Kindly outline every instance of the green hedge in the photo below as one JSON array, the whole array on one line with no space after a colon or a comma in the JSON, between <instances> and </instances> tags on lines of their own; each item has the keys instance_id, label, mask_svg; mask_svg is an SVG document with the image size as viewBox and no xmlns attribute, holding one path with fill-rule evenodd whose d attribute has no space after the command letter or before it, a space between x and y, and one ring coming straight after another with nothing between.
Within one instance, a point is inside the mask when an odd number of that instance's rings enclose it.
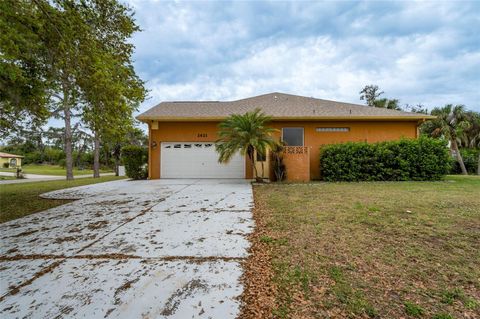
<instances>
[{"instance_id":1,"label":"green hedge","mask_svg":"<svg viewBox=\"0 0 480 319\"><path fill-rule=\"evenodd\" d=\"M418 139L404 139L397 141L374 143L356 142L328 145L321 148L320 155L320 169L323 180L328 181L376 181L439 180L450 171L451 161L448 149L444 141L423 137Z\"/></svg>"},{"instance_id":2,"label":"green hedge","mask_svg":"<svg viewBox=\"0 0 480 319\"><path fill-rule=\"evenodd\" d=\"M130 146L126 146L121 149L122 159L125 166L126 175L133 179L143 179L147 178L148 171L144 168L147 162L147 149L137 146L131 145Z\"/></svg>"},{"instance_id":3,"label":"green hedge","mask_svg":"<svg viewBox=\"0 0 480 319\"><path fill-rule=\"evenodd\" d=\"M480 149L460 149L460 152L462 156L464 163L469 174L476 174L477 172ZM456 160L457 159L453 159L452 162L452 167L450 173L453 174L461 174L461 170L460 166Z\"/></svg>"}]
</instances>

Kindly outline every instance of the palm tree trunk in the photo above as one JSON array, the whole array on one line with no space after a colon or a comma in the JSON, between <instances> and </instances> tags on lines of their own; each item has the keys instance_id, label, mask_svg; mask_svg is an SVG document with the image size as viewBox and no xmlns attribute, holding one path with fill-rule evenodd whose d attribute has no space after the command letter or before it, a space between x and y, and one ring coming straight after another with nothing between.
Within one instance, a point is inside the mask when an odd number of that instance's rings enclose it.
<instances>
[{"instance_id":1,"label":"palm tree trunk","mask_svg":"<svg viewBox=\"0 0 480 319\"><path fill-rule=\"evenodd\" d=\"M456 154L457 160L459 164L463 175L468 175L468 173L467 171L460 152L458 146L456 139L452 138L451 143L452 141L452 146Z\"/></svg>"},{"instance_id":2,"label":"palm tree trunk","mask_svg":"<svg viewBox=\"0 0 480 319\"><path fill-rule=\"evenodd\" d=\"M252 165L254 169L254 177L257 181L258 179L258 172L255 164L253 152L250 152L248 155L252 164Z\"/></svg>"},{"instance_id":3,"label":"palm tree trunk","mask_svg":"<svg viewBox=\"0 0 480 319\"><path fill-rule=\"evenodd\" d=\"M93 168L94 172L93 177L95 178L99 178L100 176L99 170L100 168L100 141L97 130L96 132L95 130L94 137L94 163Z\"/></svg>"}]
</instances>

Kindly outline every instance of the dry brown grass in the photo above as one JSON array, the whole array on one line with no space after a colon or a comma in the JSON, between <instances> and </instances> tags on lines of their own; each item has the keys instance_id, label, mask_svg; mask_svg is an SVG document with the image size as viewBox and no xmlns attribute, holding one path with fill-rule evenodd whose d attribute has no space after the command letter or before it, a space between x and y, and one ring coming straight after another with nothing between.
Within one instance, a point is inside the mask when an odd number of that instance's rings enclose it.
<instances>
[{"instance_id":1,"label":"dry brown grass","mask_svg":"<svg viewBox=\"0 0 480 319\"><path fill-rule=\"evenodd\" d=\"M265 237L268 230L266 226L265 211L267 208L264 202L258 200L258 192L254 193L255 206L253 213L255 221L255 231L249 236L249 240L252 244L249 253L249 259L243 264L244 272L242 279L244 286L244 292L242 296L242 300L241 319L247 319L266 318L270 317L275 306L275 288L272 281L273 275L273 270L271 266L271 258L272 246L262 240Z\"/></svg>"},{"instance_id":2,"label":"dry brown grass","mask_svg":"<svg viewBox=\"0 0 480 319\"><path fill-rule=\"evenodd\" d=\"M1 185L0 190L0 223L5 222L19 218L41 211L71 202L73 200L49 199L44 199L40 197L41 194L51 191L85 185L123 179L125 177L107 176L103 176L99 178L86 178L76 179L72 181L60 180L32 182Z\"/></svg>"},{"instance_id":3,"label":"dry brown grass","mask_svg":"<svg viewBox=\"0 0 480 319\"><path fill-rule=\"evenodd\" d=\"M246 296L255 296L259 300L269 293L274 294L273 310L267 316L285 318L480 318L480 177L449 177L443 182L328 183L288 184L257 186L254 190L257 203L256 218L258 233L254 234L254 252L247 265L247 275L252 273L251 263L261 254L260 264L269 266L273 272L263 279L274 285L272 289L258 288L254 285L246 284ZM246 309L258 307L253 299L246 298ZM263 280L257 275L255 282Z\"/></svg>"}]
</instances>

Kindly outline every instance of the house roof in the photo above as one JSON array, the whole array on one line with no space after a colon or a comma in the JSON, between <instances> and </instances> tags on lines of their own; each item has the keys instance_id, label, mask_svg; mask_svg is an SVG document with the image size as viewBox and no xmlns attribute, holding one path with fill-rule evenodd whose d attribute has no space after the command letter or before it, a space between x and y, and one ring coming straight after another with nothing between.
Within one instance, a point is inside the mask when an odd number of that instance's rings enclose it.
<instances>
[{"instance_id":1,"label":"house roof","mask_svg":"<svg viewBox=\"0 0 480 319\"><path fill-rule=\"evenodd\" d=\"M142 121L156 120L161 121L208 121L221 120L233 114L242 114L259 108L274 120L337 120L341 119L350 120L386 120L390 119L401 120L425 120L433 117L428 115L367 106L363 105L339 102L275 92L239 100L222 102L218 101L182 101L162 102L136 117Z\"/></svg>"},{"instance_id":2,"label":"house roof","mask_svg":"<svg viewBox=\"0 0 480 319\"><path fill-rule=\"evenodd\" d=\"M24 156L17 155L8 153L0 152L0 157L3 158L23 158Z\"/></svg>"}]
</instances>

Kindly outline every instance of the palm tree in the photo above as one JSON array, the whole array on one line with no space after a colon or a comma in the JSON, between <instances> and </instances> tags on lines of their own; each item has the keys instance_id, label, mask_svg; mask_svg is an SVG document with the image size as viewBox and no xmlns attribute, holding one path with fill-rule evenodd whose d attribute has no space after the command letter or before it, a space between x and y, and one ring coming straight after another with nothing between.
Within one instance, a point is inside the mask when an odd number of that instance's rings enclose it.
<instances>
[{"instance_id":1,"label":"palm tree","mask_svg":"<svg viewBox=\"0 0 480 319\"><path fill-rule=\"evenodd\" d=\"M266 126L270 119L270 117L261 112L259 108L255 110L241 115L236 114L232 115L219 124L219 130L218 134L219 138L216 142L216 150L219 154L219 163L226 163L232 158L235 153L239 151L241 155L247 155L254 169L255 179L260 182L254 159L254 153L265 155L268 148L272 147L277 143L270 134L278 130Z\"/></svg>"},{"instance_id":2,"label":"palm tree","mask_svg":"<svg viewBox=\"0 0 480 319\"><path fill-rule=\"evenodd\" d=\"M465 114L465 119L469 122L469 126L463 130L461 136L459 136L459 147L470 148L476 148L480 147L480 113L473 111L466 111Z\"/></svg>"},{"instance_id":3,"label":"palm tree","mask_svg":"<svg viewBox=\"0 0 480 319\"><path fill-rule=\"evenodd\" d=\"M475 148L479 150L478 158L477 175L480 175L480 113L472 111L466 113L469 124L471 125L465 130L462 142L465 147Z\"/></svg>"},{"instance_id":4,"label":"palm tree","mask_svg":"<svg viewBox=\"0 0 480 319\"><path fill-rule=\"evenodd\" d=\"M430 123L430 135L434 137L443 137L449 140L451 144L451 147L455 154L463 175L467 175L468 174L461 155L458 145L459 138L463 133L464 130L470 125L466 117L464 106L460 105L454 106L450 104L440 108L434 108L430 114L438 117Z\"/></svg>"}]
</instances>

